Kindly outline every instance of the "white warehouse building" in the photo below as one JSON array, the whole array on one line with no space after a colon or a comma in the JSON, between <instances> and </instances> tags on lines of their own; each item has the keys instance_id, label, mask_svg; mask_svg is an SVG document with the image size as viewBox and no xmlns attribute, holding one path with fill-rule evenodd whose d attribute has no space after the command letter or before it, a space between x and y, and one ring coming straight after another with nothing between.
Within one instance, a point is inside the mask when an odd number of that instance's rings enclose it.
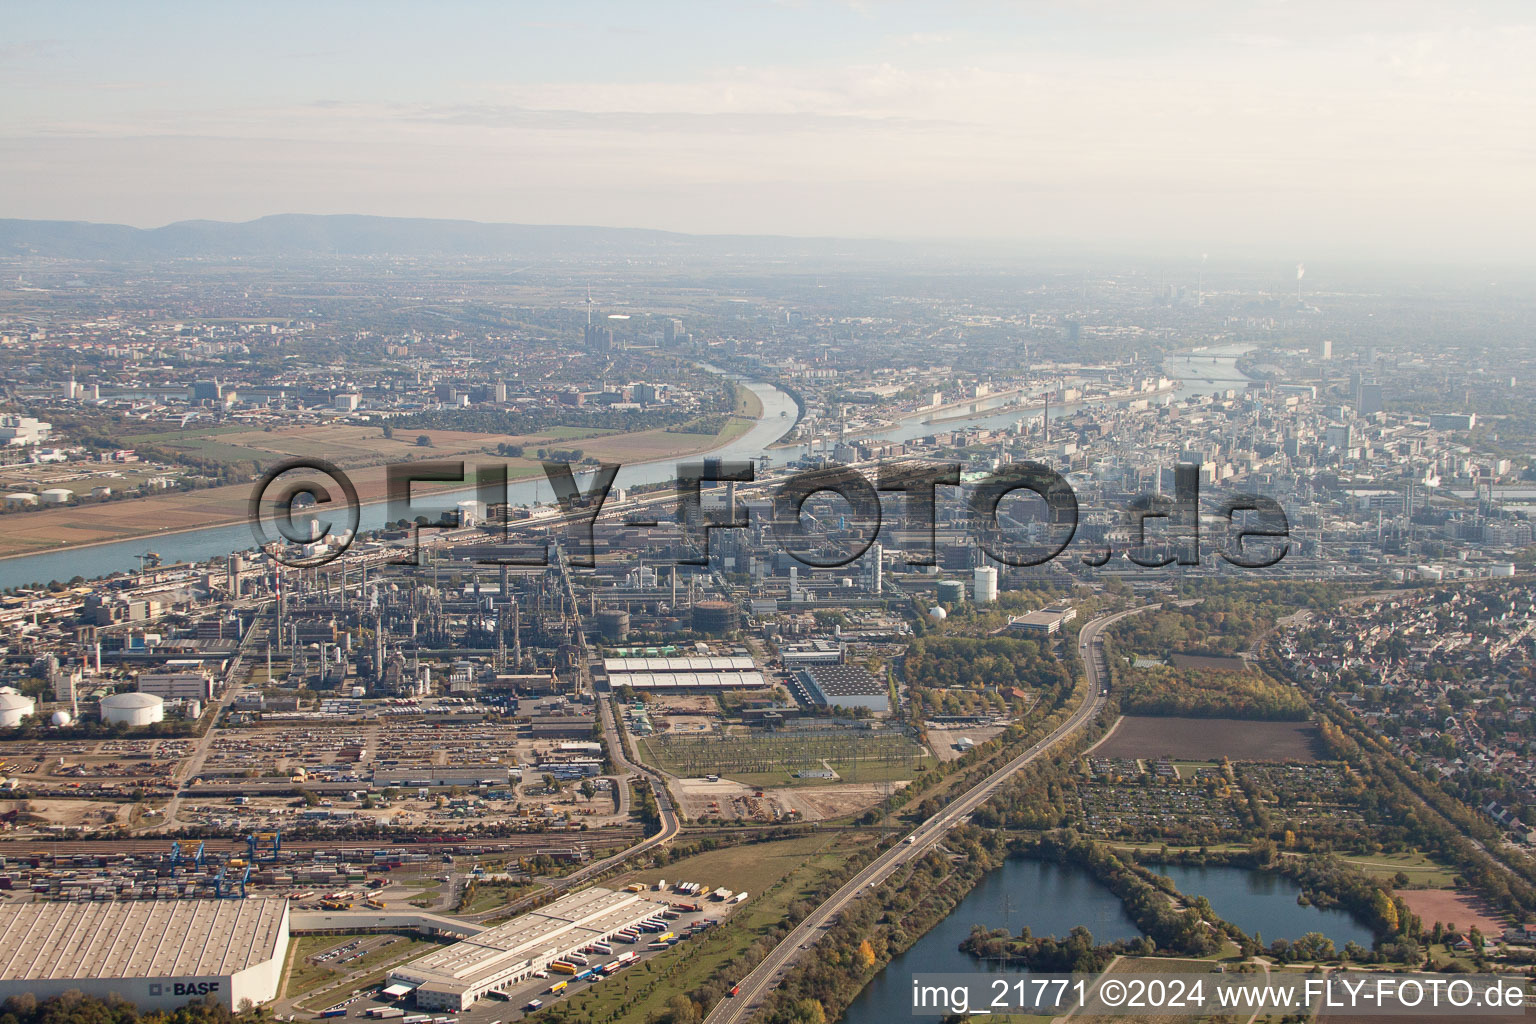
<instances>
[{"instance_id":1,"label":"white warehouse building","mask_svg":"<svg viewBox=\"0 0 1536 1024\"><path fill-rule=\"evenodd\" d=\"M171 1010L209 995L234 1012L247 1000L256 1005L275 999L289 943L288 903L279 899L198 899L14 904L0 905L0 1000L25 993L42 1000L72 990L100 998L116 994L145 1010Z\"/></svg>"},{"instance_id":2,"label":"white warehouse building","mask_svg":"<svg viewBox=\"0 0 1536 1024\"><path fill-rule=\"evenodd\" d=\"M595 942L607 940L624 928L658 916L668 906L635 893L594 887L561 898L545 906L391 970L388 983L396 993L412 990L419 1009L465 1010L490 992L503 992L567 954Z\"/></svg>"}]
</instances>

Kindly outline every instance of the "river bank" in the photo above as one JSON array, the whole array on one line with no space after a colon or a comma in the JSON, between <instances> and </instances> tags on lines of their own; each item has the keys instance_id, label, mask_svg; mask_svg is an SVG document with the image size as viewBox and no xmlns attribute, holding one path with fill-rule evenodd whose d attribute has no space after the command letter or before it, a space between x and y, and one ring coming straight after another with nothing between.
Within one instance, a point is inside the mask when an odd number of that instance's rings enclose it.
<instances>
[{"instance_id":1,"label":"river bank","mask_svg":"<svg viewBox=\"0 0 1536 1024\"><path fill-rule=\"evenodd\" d=\"M138 558L149 546L157 549L166 563L198 561L249 549L255 544L245 513L252 485L234 485L137 500L80 507L75 513L113 514L104 525L87 516L82 525L57 527L94 534L76 541L25 550L16 534L0 534L0 588L83 578L89 579L138 567ZM671 481L678 459L715 455L725 458L755 457L765 445L786 433L795 422L787 413L796 407L790 397L769 383L744 381L740 408L714 436L672 434L660 429L633 435L615 434L580 442L587 453L623 463L616 485L626 487ZM508 467L508 502L517 506L553 499L539 463L468 451L450 453L435 452L433 457L502 463ZM374 530L386 524L385 467L381 465L350 471L362 504L359 531ZM475 490L460 483L412 486L413 496L435 499L441 509L475 497ZM161 502L160 507L145 508L144 501ZM422 510L429 513L434 503L422 502ZM749 421L741 413L756 413ZM674 440L692 442L668 446Z\"/></svg>"}]
</instances>

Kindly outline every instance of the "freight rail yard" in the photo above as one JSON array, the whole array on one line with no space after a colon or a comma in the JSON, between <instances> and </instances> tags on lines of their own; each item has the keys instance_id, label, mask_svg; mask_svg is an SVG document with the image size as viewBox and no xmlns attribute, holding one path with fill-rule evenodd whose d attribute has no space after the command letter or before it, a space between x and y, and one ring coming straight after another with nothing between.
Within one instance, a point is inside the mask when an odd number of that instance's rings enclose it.
<instances>
[{"instance_id":1,"label":"freight rail yard","mask_svg":"<svg viewBox=\"0 0 1536 1024\"><path fill-rule=\"evenodd\" d=\"M562 517L471 505L443 530L380 529L322 568L293 568L265 550L196 564L145 564L34 618L0 667L12 728L0 728L0 905L48 922L130 908L129 920L187 906L191 930L256 900L283 906L286 950L244 997L287 1019L358 1017L440 1023L449 1012L490 1024L569 1003L577 1015L626 999L631 988L657 1001L656 979L680 969L707 976L782 917L806 858L824 870L864 843L895 840L879 809L967 744L1020 720L1055 684L1026 679L981 695L946 692L919 705L892 669L913 637L911 610L954 606L982 584L887 568L879 550L853 577L750 559L770 519L765 484L708 488L710 516L752 514L751 536L720 535L707 565L679 562L693 531L662 522L642 542L617 518L595 526L591 570L572 571ZM502 559L525 545L548 547L547 565L515 567ZM160 999L208 995L194 978ZM615 508L646 510L658 497L616 500ZM652 956L669 966L624 973ZM954 750L933 747L929 726Z\"/></svg>"},{"instance_id":2,"label":"freight rail yard","mask_svg":"<svg viewBox=\"0 0 1536 1024\"><path fill-rule=\"evenodd\" d=\"M259 555L217 564L201 584L228 602L205 620L178 616L156 629L117 623L80 634L76 657L37 663L56 701L41 703L52 725L0 734L0 909L28 915L32 931L103 913L126 913L129 922L183 914L192 933L249 905L282 906L283 946L243 981L189 977L151 997L149 975L117 982L147 1009L216 993L234 1010L245 998L287 1018L402 1018L425 1024L448 1012L500 1021L599 993L614 976L715 929L753 896L721 882L630 878L687 823L691 842L737 844L787 826L836 834L936 761L912 731L821 693L811 672L847 669L858 701L888 704L886 684L849 661L854 650L885 658L906 627L899 616L877 607L850 610L843 641L821 639L802 615L775 616L793 632L769 645L740 632L740 605L725 600L713 574L656 573L618 563L577 581L558 563L537 573L483 567L463 557L471 535L459 530L428 541L433 568L374 565L368 548L321 573L288 570ZM628 628L694 625L687 642L633 645ZM173 588L185 581L180 569L146 568L139 580ZM106 727L114 695L138 719ZM599 542L623 551L622 539L600 531Z\"/></svg>"}]
</instances>

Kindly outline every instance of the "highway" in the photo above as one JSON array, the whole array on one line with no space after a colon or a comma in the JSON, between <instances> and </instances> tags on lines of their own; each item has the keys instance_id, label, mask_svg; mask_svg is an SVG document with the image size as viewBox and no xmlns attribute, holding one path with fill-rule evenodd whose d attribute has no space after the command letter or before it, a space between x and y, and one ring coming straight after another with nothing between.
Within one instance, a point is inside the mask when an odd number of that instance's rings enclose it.
<instances>
[{"instance_id":1,"label":"highway","mask_svg":"<svg viewBox=\"0 0 1536 1024\"><path fill-rule=\"evenodd\" d=\"M722 999L707 1017L705 1024L737 1024L762 1007L762 1001L802 950L812 945L836 915L865 891L938 844L944 835L985 801L1014 773L1042 756L1097 717L1106 702L1106 670L1099 638L1103 629L1124 618L1159 607L1150 605L1101 616L1086 623L1079 634L1079 648L1087 678L1087 698L1066 722L954 800L854 876L798 924L759 965L737 984L735 997Z\"/></svg>"}]
</instances>

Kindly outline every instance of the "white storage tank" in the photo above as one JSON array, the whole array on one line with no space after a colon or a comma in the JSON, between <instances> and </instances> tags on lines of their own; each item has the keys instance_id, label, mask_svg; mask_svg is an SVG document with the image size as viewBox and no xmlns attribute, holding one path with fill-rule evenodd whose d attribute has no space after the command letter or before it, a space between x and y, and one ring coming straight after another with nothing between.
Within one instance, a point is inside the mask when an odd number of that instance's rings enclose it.
<instances>
[{"instance_id":1,"label":"white storage tank","mask_svg":"<svg viewBox=\"0 0 1536 1024\"><path fill-rule=\"evenodd\" d=\"M992 566L981 566L974 569L973 578L973 601L977 604L984 604L996 602L998 595L998 570Z\"/></svg>"},{"instance_id":2,"label":"white storage tank","mask_svg":"<svg viewBox=\"0 0 1536 1024\"><path fill-rule=\"evenodd\" d=\"M1512 563L1493 563L1490 568L1490 573L1492 577L1499 578L1507 578L1515 576L1515 565Z\"/></svg>"},{"instance_id":3,"label":"white storage tank","mask_svg":"<svg viewBox=\"0 0 1536 1024\"><path fill-rule=\"evenodd\" d=\"M54 712L50 719L50 724L55 727L63 727L69 725L71 721L71 715L66 711L60 710Z\"/></svg>"},{"instance_id":4,"label":"white storage tank","mask_svg":"<svg viewBox=\"0 0 1536 1024\"><path fill-rule=\"evenodd\" d=\"M35 701L7 687L5 692L0 692L0 728L13 728L19 725L24 718L33 714L35 707Z\"/></svg>"},{"instance_id":5,"label":"white storage tank","mask_svg":"<svg viewBox=\"0 0 1536 1024\"><path fill-rule=\"evenodd\" d=\"M102 720L109 724L124 724L134 728L164 721L164 700L157 695L139 692L115 693L103 698L100 704Z\"/></svg>"}]
</instances>

